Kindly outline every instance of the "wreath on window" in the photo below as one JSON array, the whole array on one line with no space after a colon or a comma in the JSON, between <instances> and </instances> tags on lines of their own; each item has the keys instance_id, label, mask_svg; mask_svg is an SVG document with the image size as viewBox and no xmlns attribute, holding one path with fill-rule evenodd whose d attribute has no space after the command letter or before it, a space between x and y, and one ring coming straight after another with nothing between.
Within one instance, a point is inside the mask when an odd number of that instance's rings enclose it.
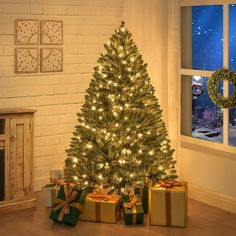
<instances>
[{"instance_id":1,"label":"wreath on window","mask_svg":"<svg viewBox=\"0 0 236 236\"><path fill-rule=\"evenodd\" d=\"M224 69L220 69L214 72L208 82L208 93L212 101L221 108L232 108L236 106L236 74L228 69L222 68ZM220 80L221 81L223 81L226 80L230 82L233 85L234 89L234 90L231 96L228 97L224 97L220 94L218 90Z\"/></svg>"}]
</instances>

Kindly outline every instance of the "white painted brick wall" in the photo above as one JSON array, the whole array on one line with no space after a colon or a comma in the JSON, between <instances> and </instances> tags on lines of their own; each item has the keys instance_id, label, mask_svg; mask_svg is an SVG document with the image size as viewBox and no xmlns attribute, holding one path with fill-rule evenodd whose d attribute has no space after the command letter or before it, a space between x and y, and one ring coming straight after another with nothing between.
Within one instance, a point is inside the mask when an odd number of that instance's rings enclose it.
<instances>
[{"instance_id":1,"label":"white painted brick wall","mask_svg":"<svg viewBox=\"0 0 236 236\"><path fill-rule=\"evenodd\" d=\"M65 149L68 148L70 140L77 119L76 114L80 109L83 104L85 92L92 77L93 69L100 54L103 50L103 45L109 38L119 24L122 18L122 0L0 0L0 107L27 107L36 109L35 118L34 149L34 169L35 189L38 190L49 181L49 169L62 168L66 157ZM41 20L50 19L62 20L64 24L64 42L63 46L64 56L64 65L63 72L59 73L41 73L20 75L16 75L14 67L15 41L15 19L37 19Z\"/></svg>"}]
</instances>

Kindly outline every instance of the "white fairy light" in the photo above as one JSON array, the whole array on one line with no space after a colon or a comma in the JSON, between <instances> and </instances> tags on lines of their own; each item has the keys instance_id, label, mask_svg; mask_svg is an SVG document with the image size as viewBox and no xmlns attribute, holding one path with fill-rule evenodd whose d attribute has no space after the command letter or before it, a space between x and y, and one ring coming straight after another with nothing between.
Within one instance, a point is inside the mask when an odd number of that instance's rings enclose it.
<instances>
[{"instance_id":1,"label":"white fairy light","mask_svg":"<svg viewBox=\"0 0 236 236\"><path fill-rule=\"evenodd\" d=\"M86 178L86 175L82 175L83 178Z\"/></svg>"},{"instance_id":2,"label":"white fairy light","mask_svg":"<svg viewBox=\"0 0 236 236\"><path fill-rule=\"evenodd\" d=\"M141 149L138 151L140 155L141 153L142 155L143 151Z\"/></svg>"},{"instance_id":3,"label":"white fairy light","mask_svg":"<svg viewBox=\"0 0 236 236\"><path fill-rule=\"evenodd\" d=\"M161 166L157 169L162 170L163 170L163 167Z\"/></svg>"},{"instance_id":4,"label":"white fairy light","mask_svg":"<svg viewBox=\"0 0 236 236\"><path fill-rule=\"evenodd\" d=\"M123 27L121 27L121 31L124 32L125 32L125 28Z\"/></svg>"},{"instance_id":5,"label":"white fairy light","mask_svg":"<svg viewBox=\"0 0 236 236\"><path fill-rule=\"evenodd\" d=\"M74 180L76 180L77 182L78 178L77 176L73 176Z\"/></svg>"},{"instance_id":6,"label":"white fairy light","mask_svg":"<svg viewBox=\"0 0 236 236\"><path fill-rule=\"evenodd\" d=\"M93 110L96 110L96 107L94 106L93 105L91 109Z\"/></svg>"},{"instance_id":7,"label":"white fairy light","mask_svg":"<svg viewBox=\"0 0 236 236\"><path fill-rule=\"evenodd\" d=\"M103 179L103 178L102 174L99 174L98 177L99 179Z\"/></svg>"},{"instance_id":8,"label":"white fairy light","mask_svg":"<svg viewBox=\"0 0 236 236\"><path fill-rule=\"evenodd\" d=\"M151 157L154 153L154 151L152 149L150 152L149 150L149 155L151 155Z\"/></svg>"},{"instance_id":9,"label":"white fairy light","mask_svg":"<svg viewBox=\"0 0 236 236\"><path fill-rule=\"evenodd\" d=\"M133 172L132 174L131 172L130 177L133 178L134 176Z\"/></svg>"},{"instance_id":10,"label":"white fairy light","mask_svg":"<svg viewBox=\"0 0 236 236\"><path fill-rule=\"evenodd\" d=\"M78 159L77 158L73 158L73 163L78 163Z\"/></svg>"},{"instance_id":11,"label":"white fairy light","mask_svg":"<svg viewBox=\"0 0 236 236\"><path fill-rule=\"evenodd\" d=\"M97 111L102 112L104 110L101 108Z\"/></svg>"},{"instance_id":12,"label":"white fairy light","mask_svg":"<svg viewBox=\"0 0 236 236\"><path fill-rule=\"evenodd\" d=\"M93 148L93 145L90 143L89 143L85 146L89 149Z\"/></svg>"},{"instance_id":13,"label":"white fairy light","mask_svg":"<svg viewBox=\"0 0 236 236\"><path fill-rule=\"evenodd\" d=\"M149 131L147 131L148 136L150 134L152 133Z\"/></svg>"},{"instance_id":14,"label":"white fairy light","mask_svg":"<svg viewBox=\"0 0 236 236\"><path fill-rule=\"evenodd\" d=\"M120 125L117 123L116 122L115 127L118 127Z\"/></svg>"},{"instance_id":15,"label":"white fairy light","mask_svg":"<svg viewBox=\"0 0 236 236\"><path fill-rule=\"evenodd\" d=\"M130 131L130 128L125 129L128 131Z\"/></svg>"},{"instance_id":16,"label":"white fairy light","mask_svg":"<svg viewBox=\"0 0 236 236\"><path fill-rule=\"evenodd\" d=\"M125 120L129 120L128 119L127 115L126 117L124 117Z\"/></svg>"},{"instance_id":17,"label":"white fairy light","mask_svg":"<svg viewBox=\"0 0 236 236\"><path fill-rule=\"evenodd\" d=\"M143 135L144 134L138 133L138 137L141 138Z\"/></svg>"},{"instance_id":18,"label":"white fairy light","mask_svg":"<svg viewBox=\"0 0 236 236\"><path fill-rule=\"evenodd\" d=\"M88 181L85 181L84 184L87 185L88 185Z\"/></svg>"},{"instance_id":19,"label":"white fairy light","mask_svg":"<svg viewBox=\"0 0 236 236\"><path fill-rule=\"evenodd\" d=\"M133 57L129 60L132 62L134 62L135 58Z\"/></svg>"},{"instance_id":20,"label":"white fairy light","mask_svg":"<svg viewBox=\"0 0 236 236\"><path fill-rule=\"evenodd\" d=\"M127 136L127 140L131 139L130 138L130 136Z\"/></svg>"}]
</instances>

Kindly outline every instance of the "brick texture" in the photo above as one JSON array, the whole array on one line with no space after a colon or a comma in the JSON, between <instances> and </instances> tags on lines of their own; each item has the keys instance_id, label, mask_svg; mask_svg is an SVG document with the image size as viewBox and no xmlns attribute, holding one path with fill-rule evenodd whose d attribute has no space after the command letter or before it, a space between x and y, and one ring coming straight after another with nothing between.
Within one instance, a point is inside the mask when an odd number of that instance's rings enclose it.
<instances>
[{"instance_id":1,"label":"brick texture","mask_svg":"<svg viewBox=\"0 0 236 236\"><path fill-rule=\"evenodd\" d=\"M50 169L63 168L64 162L66 155L65 150L68 146L76 123L76 113L79 112L84 100L85 91L88 87L92 77L93 69L99 56L103 51L103 45L109 38L122 19L122 0L31 0L0 0L0 108L13 107L24 107L33 108L37 110L35 114L34 155L34 174L35 190L39 190L45 184L49 182L49 173ZM33 19L44 20L49 19L62 20L64 24L64 36L63 40L64 64L63 72L55 73L15 74L14 62L15 45L15 19Z\"/></svg>"}]
</instances>

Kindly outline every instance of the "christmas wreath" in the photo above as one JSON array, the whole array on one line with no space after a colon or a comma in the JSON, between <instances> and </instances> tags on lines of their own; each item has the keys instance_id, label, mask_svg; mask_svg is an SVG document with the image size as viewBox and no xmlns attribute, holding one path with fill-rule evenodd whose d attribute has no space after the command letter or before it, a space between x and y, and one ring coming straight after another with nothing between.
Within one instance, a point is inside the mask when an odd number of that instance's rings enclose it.
<instances>
[{"instance_id":1,"label":"christmas wreath","mask_svg":"<svg viewBox=\"0 0 236 236\"><path fill-rule=\"evenodd\" d=\"M214 72L208 82L208 93L212 101L221 108L232 108L236 106L236 74L233 72L227 69L223 68L224 69L220 69ZM229 97L223 97L218 91L219 82L222 80L222 81L226 80L230 82L234 87L234 90L231 96Z\"/></svg>"}]
</instances>

